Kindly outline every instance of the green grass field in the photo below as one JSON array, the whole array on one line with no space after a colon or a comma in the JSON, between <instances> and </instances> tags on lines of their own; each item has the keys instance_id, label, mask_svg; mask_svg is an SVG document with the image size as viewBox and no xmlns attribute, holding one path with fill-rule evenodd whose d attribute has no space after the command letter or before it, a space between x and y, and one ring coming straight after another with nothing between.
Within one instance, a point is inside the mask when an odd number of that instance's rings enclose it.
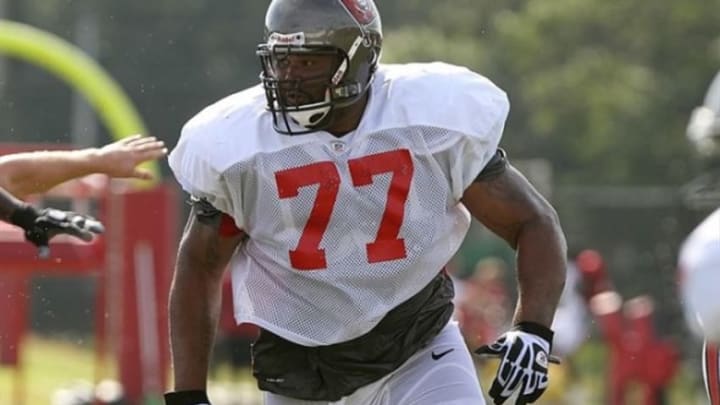
<instances>
[{"instance_id":1,"label":"green grass field","mask_svg":"<svg viewBox=\"0 0 720 405\"><path fill-rule=\"evenodd\" d=\"M24 365L21 373L9 368L0 368L0 404L23 405L39 405L50 404L53 392L80 380L92 381L97 377L113 377L111 364L100 370L96 368L92 349L86 341L53 340L31 335L26 342L23 352ZM537 404L550 405L599 405L603 403L605 350L599 344L589 344L584 346L574 359L574 373L577 377L567 379L568 375L555 371L555 383L561 380L577 382L569 389L552 385L543 401ZM214 405L235 404L252 405L259 404L259 397L249 373L244 373L238 376L232 376L227 368L221 367L213 376L210 395ZM668 405L701 405L706 403L701 387L700 370L695 368L693 364L681 368L668 392ZM481 380L485 388L489 387L494 370L483 372ZM640 403L639 396L633 394L627 404ZM565 396L564 401L558 398ZM231 397L235 400L225 399Z\"/></svg>"},{"instance_id":2,"label":"green grass field","mask_svg":"<svg viewBox=\"0 0 720 405\"><path fill-rule=\"evenodd\" d=\"M41 405L50 404L53 393L62 388L66 388L80 381L92 382L99 378L115 378L114 365L109 363L102 367L96 365L91 345L87 342L45 338L31 335L25 342L22 353L23 368L19 370L8 367L0 367L0 405ZM227 367L219 367L213 375L214 379L210 385L210 396L214 404L231 403L225 398L233 396L232 403L252 405L259 404L259 394L255 388L255 384L249 372L234 376ZM148 401L148 403L160 403L159 398L155 401Z\"/></svg>"},{"instance_id":3,"label":"green grass field","mask_svg":"<svg viewBox=\"0 0 720 405\"><path fill-rule=\"evenodd\" d=\"M92 381L95 377L94 357L92 351L81 342L73 343L60 340L52 340L31 335L26 341L22 353L23 368L19 370L6 367L0 368L0 404L49 404L52 393L57 389L79 380Z\"/></svg>"}]
</instances>

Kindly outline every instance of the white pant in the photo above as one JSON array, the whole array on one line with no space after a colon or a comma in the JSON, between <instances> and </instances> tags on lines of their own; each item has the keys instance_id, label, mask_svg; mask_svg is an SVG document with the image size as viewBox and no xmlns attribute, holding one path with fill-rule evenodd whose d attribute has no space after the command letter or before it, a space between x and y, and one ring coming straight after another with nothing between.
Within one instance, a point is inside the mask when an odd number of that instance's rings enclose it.
<instances>
[{"instance_id":1,"label":"white pant","mask_svg":"<svg viewBox=\"0 0 720 405\"><path fill-rule=\"evenodd\" d=\"M264 405L485 405L478 379L470 354L467 349L456 322L451 321L428 345L410 358L395 371L375 382L360 388L352 394L334 402L297 400L266 392L264 394Z\"/></svg>"}]
</instances>

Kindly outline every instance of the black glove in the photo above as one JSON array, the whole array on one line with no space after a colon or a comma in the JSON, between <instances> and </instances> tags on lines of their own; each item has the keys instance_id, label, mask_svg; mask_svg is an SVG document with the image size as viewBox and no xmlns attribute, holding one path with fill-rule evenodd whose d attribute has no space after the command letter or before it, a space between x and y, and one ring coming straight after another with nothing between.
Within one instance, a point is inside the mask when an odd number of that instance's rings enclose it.
<instances>
[{"instance_id":1,"label":"black glove","mask_svg":"<svg viewBox=\"0 0 720 405\"><path fill-rule=\"evenodd\" d=\"M200 390L190 390L186 391L169 392L164 394L165 404L168 405L211 405L206 393L206 391Z\"/></svg>"},{"instance_id":2,"label":"black glove","mask_svg":"<svg viewBox=\"0 0 720 405\"><path fill-rule=\"evenodd\" d=\"M24 230L26 240L39 247L39 257L46 258L49 254L49 240L59 234L67 234L85 241L92 241L94 234L104 233L104 227L99 221L89 216L82 215L72 212L49 208L38 210L30 205L26 205L21 208L17 209L11 214L10 222Z\"/></svg>"},{"instance_id":3,"label":"black glove","mask_svg":"<svg viewBox=\"0 0 720 405\"><path fill-rule=\"evenodd\" d=\"M548 387L548 361L552 344L553 334L552 330L540 324L529 322L521 322L498 338L494 343L478 348L474 353L481 355L500 357L501 362L489 393L496 405L503 404L519 387L519 394L515 405L523 405L537 401ZM552 357L553 362L559 362L558 358Z\"/></svg>"}]
</instances>

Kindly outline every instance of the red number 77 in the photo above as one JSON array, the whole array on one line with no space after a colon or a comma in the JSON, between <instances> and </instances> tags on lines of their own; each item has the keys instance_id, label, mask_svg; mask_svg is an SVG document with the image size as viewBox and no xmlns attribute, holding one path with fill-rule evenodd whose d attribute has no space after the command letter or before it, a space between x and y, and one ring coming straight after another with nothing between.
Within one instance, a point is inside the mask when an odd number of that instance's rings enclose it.
<instances>
[{"instance_id":1,"label":"red number 77","mask_svg":"<svg viewBox=\"0 0 720 405\"><path fill-rule=\"evenodd\" d=\"M384 173L392 173L387 199L375 240L366 245L368 263L374 263L399 259L406 257L404 239L397 237L404 218L405 205L409 192L414 168L408 149L400 149L349 160L348 166L354 188L373 184L373 176ZM337 197L341 180L337 166L332 161L323 161L275 172L279 198L284 199L298 197L300 188L316 184L319 186L314 203L296 248L288 252L292 267L298 270L315 270L327 268L325 251L319 247L330 220Z\"/></svg>"}]
</instances>

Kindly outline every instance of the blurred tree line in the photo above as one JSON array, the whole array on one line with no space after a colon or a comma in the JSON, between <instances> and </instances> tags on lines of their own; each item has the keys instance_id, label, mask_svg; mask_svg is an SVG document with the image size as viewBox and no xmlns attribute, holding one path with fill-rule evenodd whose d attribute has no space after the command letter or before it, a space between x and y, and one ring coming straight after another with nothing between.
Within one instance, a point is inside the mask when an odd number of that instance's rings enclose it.
<instances>
[{"instance_id":1,"label":"blurred tree line","mask_svg":"<svg viewBox=\"0 0 720 405\"><path fill-rule=\"evenodd\" d=\"M677 311L673 309L675 256L679 242L704 213L685 208L676 191L702 169L683 135L690 111L701 101L709 81L720 66L720 8L715 0L657 1L625 0L490 1L486 0L376 0L384 19L386 35L384 62L443 60L467 66L491 78L508 92L513 106L503 142L512 160L545 159L553 170L551 198L561 214L572 252L592 246L605 254L622 293L629 295L650 291L664 305L673 329L678 327ZM89 17L97 23L97 60L117 79L139 108L152 134L174 145L183 123L206 104L257 82L259 66L253 50L262 37L263 19L268 1L204 0L0 0L5 18L30 24L73 42ZM72 91L55 78L23 62L8 60L0 72L0 141L71 142ZM98 143L109 140L103 128Z\"/></svg>"}]
</instances>

